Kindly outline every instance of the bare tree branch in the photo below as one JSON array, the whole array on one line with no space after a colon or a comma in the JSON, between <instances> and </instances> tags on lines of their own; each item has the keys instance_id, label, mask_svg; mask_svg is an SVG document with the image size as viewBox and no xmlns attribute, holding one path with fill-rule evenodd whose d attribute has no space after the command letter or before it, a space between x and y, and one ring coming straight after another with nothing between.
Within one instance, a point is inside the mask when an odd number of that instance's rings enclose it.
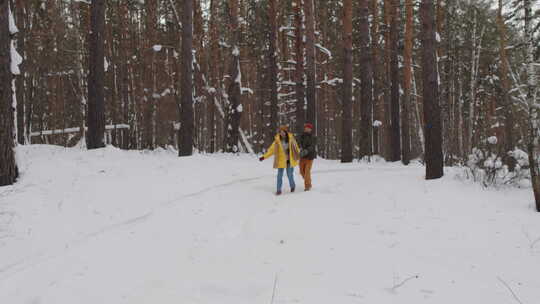
<instances>
[{"instance_id":1,"label":"bare tree branch","mask_svg":"<svg viewBox=\"0 0 540 304\"><path fill-rule=\"evenodd\" d=\"M498 277L496 278L509 290L513 297L518 303L523 304L523 303L518 297L512 289L502 278Z\"/></svg>"}]
</instances>

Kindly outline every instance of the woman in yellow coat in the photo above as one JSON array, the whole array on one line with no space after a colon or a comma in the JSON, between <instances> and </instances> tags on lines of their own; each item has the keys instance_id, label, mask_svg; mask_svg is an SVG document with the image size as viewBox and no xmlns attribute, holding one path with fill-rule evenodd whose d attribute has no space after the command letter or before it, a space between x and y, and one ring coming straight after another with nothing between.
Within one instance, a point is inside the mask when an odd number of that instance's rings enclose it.
<instances>
[{"instance_id":1,"label":"woman in yellow coat","mask_svg":"<svg viewBox=\"0 0 540 304\"><path fill-rule=\"evenodd\" d=\"M274 168L278 169L277 182L277 195L282 195L282 187L284 171L286 171L290 186L291 192L295 192L294 169L298 164L300 157L300 150L293 134L289 132L287 126L281 126L278 133L275 137L273 143L264 155L259 159L262 161L274 155Z\"/></svg>"}]
</instances>

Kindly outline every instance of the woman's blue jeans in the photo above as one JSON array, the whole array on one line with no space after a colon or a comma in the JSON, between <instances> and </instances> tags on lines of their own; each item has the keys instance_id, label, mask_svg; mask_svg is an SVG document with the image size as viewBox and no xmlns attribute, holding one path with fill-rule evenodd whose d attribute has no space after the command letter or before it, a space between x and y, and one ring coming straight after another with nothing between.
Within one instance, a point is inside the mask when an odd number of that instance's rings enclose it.
<instances>
[{"instance_id":1,"label":"woman's blue jeans","mask_svg":"<svg viewBox=\"0 0 540 304\"><path fill-rule=\"evenodd\" d=\"M289 181L290 188L293 189L295 188L294 173L294 167L289 166L288 164L287 168L280 168L278 169L277 182L277 192L281 191L282 188L284 171L286 170L288 179Z\"/></svg>"}]
</instances>

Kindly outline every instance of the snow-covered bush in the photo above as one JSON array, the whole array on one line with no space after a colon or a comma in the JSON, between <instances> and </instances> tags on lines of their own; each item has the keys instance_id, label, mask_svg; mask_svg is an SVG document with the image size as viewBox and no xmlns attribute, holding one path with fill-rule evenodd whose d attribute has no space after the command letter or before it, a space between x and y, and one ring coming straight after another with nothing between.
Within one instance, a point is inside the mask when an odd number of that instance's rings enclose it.
<instances>
[{"instance_id":1,"label":"snow-covered bush","mask_svg":"<svg viewBox=\"0 0 540 304\"><path fill-rule=\"evenodd\" d=\"M494 153L475 148L469 156L466 164L460 175L462 177L480 183L485 187L499 187L504 185L508 185L520 187L530 184L530 178L528 157L527 153L519 149L508 152L504 160L499 156ZM514 163L513 170L510 169L508 164L510 161Z\"/></svg>"}]
</instances>

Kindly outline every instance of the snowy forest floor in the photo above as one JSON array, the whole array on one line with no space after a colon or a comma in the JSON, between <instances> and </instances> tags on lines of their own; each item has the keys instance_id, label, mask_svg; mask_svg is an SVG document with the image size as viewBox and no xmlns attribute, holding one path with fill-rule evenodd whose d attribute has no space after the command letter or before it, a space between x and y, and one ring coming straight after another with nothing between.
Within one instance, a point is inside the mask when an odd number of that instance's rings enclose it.
<instances>
[{"instance_id":1,"label":"snowy forest floor","mask_svg":"<svg viewBox=\"0 0 540 304\"><path fill-rule=\"evenodd\" d=\"M179 159L173 152L163 150L151 152L123 151L112 148L90 151L49 146L31 146L17 148L22 178L15 186L0 188L0 303L21 304L128 304L211 303L221 304L294 303L318 304L341 303L437 303L482 303L499 304L516 303L535 304L540 297L540 214L533 212L531 189L485 190L476 185L456 180L454 169L447 169L445 178L434 181L423 181L423 168L418 165L406 167L399 164L341 164L336 161L317 160L314 167L314 190L303 193L302 180L295 170L298 193L275 196L275 174L270 160L260 164L254 156L202 155Z\"/></svg>"}]
</instances>

